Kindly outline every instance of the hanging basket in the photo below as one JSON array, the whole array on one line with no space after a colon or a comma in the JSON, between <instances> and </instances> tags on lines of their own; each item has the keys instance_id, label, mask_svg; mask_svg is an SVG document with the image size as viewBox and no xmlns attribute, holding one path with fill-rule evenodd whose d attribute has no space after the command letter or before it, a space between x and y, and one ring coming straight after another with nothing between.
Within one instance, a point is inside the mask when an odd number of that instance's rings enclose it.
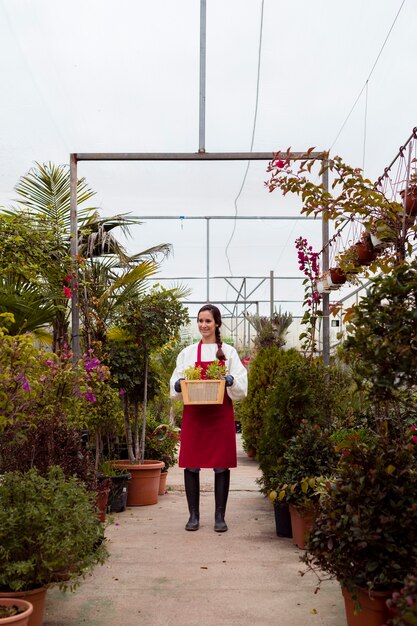
<instances>
[{"instance_id":1,"label":"hanging basket","mask_svg":"<svg viewBox=\"0 0 417 626\"><path fill-rule=\"evenodd\" d=\"M220 380L181 380L181 387L184 405L213 404L223 404L225 385L225 379Z\"/></svg>"}]
</instances>

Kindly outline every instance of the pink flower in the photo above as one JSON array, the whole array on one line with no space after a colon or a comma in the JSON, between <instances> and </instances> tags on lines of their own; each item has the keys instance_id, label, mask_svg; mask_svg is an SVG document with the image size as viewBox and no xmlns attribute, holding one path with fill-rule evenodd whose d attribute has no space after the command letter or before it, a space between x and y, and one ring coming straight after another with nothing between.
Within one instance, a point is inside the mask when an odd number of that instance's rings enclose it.
<instances>
[{"instance_id":1,"label":"pink flower","mask_svg":"<svg viewBox=\"0 0 417 626\"><path fill-rule=\"evenodd\" d=\"M119 395L122 396L125 394L125 391L122 389L119 390Z\"/></svg>"},{"instance_id":2,"label":"pink flower","mask_svg":"<svg viewBox=\"0 0 417 626\"><path fill-rule=\"evenodd\" d=\"M417 443L417 436L413 436L412 439L413 442Z\"/></svg>"},{"instance_id":3,"label":"pink flower","mask_svg":"<svg viewBox=\"0 0 417 626\"><path fill-rule=\"evenodd\" d=\"M276 160L278 161L274 161L273 166L278 168L281 169L285 166L285 162L281 159Z\"/></svg>"},{"instance_id":4,"label":"pink flower","mask_svg":"<svg viewBox=\"0 0 417 626\"><path fill-rule=\"evenodd\" d=\"M66 286L64 286L63 289L64 295L69 299L73 298L72 297L72 292L70 288Z\"/></svg>"}]
</instances>

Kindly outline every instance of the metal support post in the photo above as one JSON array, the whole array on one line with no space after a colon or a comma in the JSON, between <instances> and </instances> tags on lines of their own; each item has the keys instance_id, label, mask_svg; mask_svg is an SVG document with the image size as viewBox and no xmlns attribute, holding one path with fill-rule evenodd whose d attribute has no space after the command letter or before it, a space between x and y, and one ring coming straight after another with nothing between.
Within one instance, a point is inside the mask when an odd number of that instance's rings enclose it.
<instances>
[{"instance_id":1,"label":"metal support post","mask_svg":"<svg viewBox=\"0 0 417 626\"><path fill-rule=\"evenodd\" d=\"M322 301L323 303L322 336L323 358L324 365L327 366L330 364L330 335L329 312L329 294L324 292ZM322 267L323 273L329 269L329 223L327 214L324 211L322 218ZM329 177L327 165L327 161L323 161L323 168L322 181L324 190L328 193L329 185Z\"/></svg>"},{"instance_id":2,"label":"metal support post","mask_svg":"<svg viewBox=\"0 0 417 626\"><path fill-rule=\"evenodd\" d=\"M72 350L74 362L78 361L81 355L80 342L79 308L78 287L78 230L77 207L77 162L76 155L70 154L70 229L71 235L70 248L70 252L72 264L72 298L71 302L72 334Z\"/></svg>"},{"instance_id":3,"label":"metal support post","mask_svg":"<svg viewBox=\"0 0 417 626\"><path fill-rule=\"evenodd\" d=\"M205 153L205 113L206 91L206 0L200 0L200 81L199 104L199 153Z\"/></svg>"},{"instance_id":4,"label":"metal support post","mask_svg":"<svg viewBox=\"0 0 417 626\"><path fill-rule=\"evenodd\" d=\"M210 236L209 232L210 222L210 218L207 217L206 220L206 299L207 303L210 302Z\"/></svg>"},{"instance_id":5,"label":"metal support post","mask_svg":"<svg viewBox=\"0 0 417 626\"><path fill-rule=\"evenodd\" d=\"M272 321L272 319L274 315L274 272L272 269L270 272L270 317Z\"/></svg>"}]
</instances>

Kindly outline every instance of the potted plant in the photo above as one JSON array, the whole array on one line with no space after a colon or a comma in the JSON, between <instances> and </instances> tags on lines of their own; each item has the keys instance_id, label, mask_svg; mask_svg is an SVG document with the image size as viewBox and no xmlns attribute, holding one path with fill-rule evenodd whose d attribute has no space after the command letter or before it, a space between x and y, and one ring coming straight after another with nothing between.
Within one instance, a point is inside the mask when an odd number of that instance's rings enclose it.
<instances>
[{"instance_id":1,"label":"potted plant","mask_svg":"<svg viewBox=\"0 0 417 626\"><path fill-rule=\"evenodd\" d=\"M415 217L417 214L417 171L414 170L410 175L409 179L408 184L405 188L400 191L400 194L405 211L408 217ZM416 159L413 159L414 163L415 163Z\"/></svg>"},{"instance_id":2,"label":"potted plant","mask_svg":"<svg viewBox=\"0 0 417 626\"><path fill-rule=\"evenodd\" d=\"M148 418L147 422L146 443L147 454L153 459L161 461L165 464L161 472L159 488L159 495L164 495L165 491L168 472L169 468L174 466L177 461L177 449L180 436L180 429L165 423L158 423L154 420Z\"/></svg>"},{"instance_id":3,"label":"potted plant","mask_svg":"<svg viewBox=\"0 0 417 626\"><path fill-rule=\"evenodd\" d=\"M183 401L185 405L190 404L221 404L224 398L226 367L221 365L219 360L215 359L207 368L204 377L201 367L196 366L187 368L184 372L185 379L181 380L181 388L183 396Z\"/></svg>"},{"instance_id":4,"label":"potted plant","mask_svg":"<svg viewBox=\"0 0 417 626\"><path fill-rule=\"evenodd\" d=\"M354 607L351 602L357 600L365 612L365 598L373 593L384 594L385 601L393 591L400 589L407 574L417 569L417 544L416 540L417 514L415 499L417 484L417 475L415 471L417 456L416 443L412 440L414 431L406 429L401 436L375 434L374 438L366 443L355 439L341 457L335 472L336 478L327 482L325 495L320 498L317 515L307 545L308 552L301 558L311 570L325 572L339 581L344 591L349 626L358 622L350 620L350 610ZM362 623L383 624L387 617L386 606L379 622L366 621Z\"/></svg>"},{"instance_id":5,"label":"potted plant","mask_svg":"<svg viewBox=\"0 0 417 626\"><path fill-rule=\"evenodd\" d=\"M79 582L96 564L104 562L108 555L103 536L103 529L97 518L95 510L95 497L76 477L66 478L61 468L52 466L44 478L36 469L25 472L8 472L2 475L0 485L0 596L9 597L19 595L30 601L42 615L46 589L56 583L63 589L75 589ZM31 623L42 624L42 619L36 621Z\"/></svg>"},{"instance_id":6,"label":"potted plant","mask_svg":"<svg viewBox=\"0 0 417 626\"><path fill-rule=\"evenodd\" d=\"M293 543L303 550L305 544L305 539L312 525L317 503L320 496L320 487L325 480L324 476L330 476L334 470L337 458L334 445L329 437L329 431L318 424L303 420L300 424L295 435L289 441L283 457L283 474L277 478L269 497L272 502L285 503L289 506L289 511L291 519Z\"/></svg>"},{"instance_id":7,"label":"potted plant","mask_svg":"<svg viewBox=\"0 0 417 626\"><path fill-rule=\"evenodd\" d=\"M27 626L29 618L33 612L33 605L25 600L14 598L0 598L0 625L3 626L9 625L18 626Z\"/></svg>"},{"instance_id":8,"label":"potted plant","mask_svg":"<svg viewBox=\"0 0 417 626\"><path fill-rule=\"evenodd\" d=\"M126 441L129 461L115 460L114 464L119 467L125 467L132 475L128 493L128 506L156 504L158 500L160 473L164 466L163 462L150 459L145 461L147 408L152 382L155 395L158 383L155 377L149 375L152 370L151 353L161 348L179 333L180 329L188 319L188 313L180 301L183 291L176 289L168 290L156 287L150 292L140 297L132 298L121 313L118 326L111 335L112 343L109 352L110 368L122 395ZM142 419L138 416L141 408Z\"/></svg>"}]
</instances>

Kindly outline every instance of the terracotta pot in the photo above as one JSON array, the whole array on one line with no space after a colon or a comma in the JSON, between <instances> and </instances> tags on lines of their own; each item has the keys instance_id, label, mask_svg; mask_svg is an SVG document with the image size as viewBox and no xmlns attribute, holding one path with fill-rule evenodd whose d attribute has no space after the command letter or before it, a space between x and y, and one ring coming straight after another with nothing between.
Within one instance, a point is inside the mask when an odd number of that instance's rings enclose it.
<instances>
[{"instance_id":1,"label":"terracotta pot","mask_svg":"<svg viewBox=\"0 0 417 626\"><path fill-rule=\"evenodd\" d=\"M255 458L256 456L256 450L253 446L249 446L246 451L246 455L250 458Z\"/></svg>"},{"instance_id":2,"label":"terracotta pot","mask_svg":"<svg viewBox=\"0 0 417 626\"><path fill-rule=\"evenodd\" d=\"M116 460L111 462L113 466L128 470L131 475L131 479L129 483L127 498L127 506L143 506L156 504L158 500L159 484L161 471L164 467L164 461L145 460L143 464L132 464L127 460Z\"/></svg>"},{"instance_id":3,"label":"terracotta pot","mask_svg":"<svg viewBox=\"0 0 417 626\"><path fill-rule=\"evenodd\" d=\"M106 515L108 500L110 489L104 489L100 490L97 494L96 502L96 506L98 510L98 518L100 522L104 523L106 519Z\"/></svg>"},{"instance_id":4,"label":"terracotta pot","mask_svg":"<svg viewBox=\"0 0 417 626\"><path fill-rule=\"evenodd\" d=\"M355 614L355 602L346 588L342 587L342 592L344 599L347 622L347 626L383 626L391 615L385 601L392 596L390 592L369 592L365 589L358 588L356 592L362 610Z\"/></svg>"},{"instance_id":5,"label":"terracotta pot","mask_svg":"<svg viewBox=\"0 0 417 626\"><path fill-rule=\"evenodd\" d=\"M16 592L14 591L0 592L0 603L3 598L13 598L25 600L33 606L33 611L29 617L27 624L30 626L43 626L46 597L47 589L43 587L32 590Z\"/></svg>"},{"instance_id":6,"label":"terracotta pot","mask_svg":"<svg viewBox=\"0 0 417 626\"><path fill-rule=\"evenodd\" d=\"M158 495L164 495L166 490L166 485L168 473L167 471L161 471L160 478Z\"/></svg>"},{"instance_id":7,"label":"terracotta pot","mask_svg":"<svg viewBox=\"0 0 417 626\"><path fill-rule=\"evenodd\" d=\"M331 282L335 285L341 285L345 283L347 279L345 274L341 268L337 267L333 268L330 268L329 271Z\"/></svg>"},{"instance_id":8,"label":"terracotta pot","mask_svg":"<svg viewBox=\"0 0 417 626\"><path fill-rule=\"evenodd\" d=\"M24 611L16 615L8 617L0 617L0 625L3 626L7 625L20 626L27 626L30 615L33 613L33 607L31 603L25 600L14 598L0 598L0 606L7 606L5 607L15 606L19 609Z\"/></svg>"},{"instance_id":9,"label":"terracotta pot","mask_svg":"<svg viewBox=\"0 0 417 626\"><path fill-rule=\"evenodd\" d=\"M292 536L292 540L294 545L301 549L305 549L305 545L314 522L314 518L315 512L311 509L306 509L289 505L289 509L291 518Z\"/></svg>"},{"instance_id":10,"label":"terracotta pot","mask_svg":"<svg viewBox=\"0 0 417 626\"><path fill-rule=\"evenodd\" d=\"M407 215L412 216L417 216L417 185L411 185L408 187L407 196L405 202L405 208ZM400 194L403 201L404 202L405 189L400 191Z\"/></svg>"},{"instance_id":11,"label":"terracotta pot","mask_svg":"<svg viewBox=\"0 0 417 626\"><path fill-rule=\"evenodd\" d=\"M373 250L372 245L369 238L369 241L361 241L355 244L355 248L357 253L358 258L357 265L370 265L377 257L377 251Z\"/></svg>"}]
</instances>

